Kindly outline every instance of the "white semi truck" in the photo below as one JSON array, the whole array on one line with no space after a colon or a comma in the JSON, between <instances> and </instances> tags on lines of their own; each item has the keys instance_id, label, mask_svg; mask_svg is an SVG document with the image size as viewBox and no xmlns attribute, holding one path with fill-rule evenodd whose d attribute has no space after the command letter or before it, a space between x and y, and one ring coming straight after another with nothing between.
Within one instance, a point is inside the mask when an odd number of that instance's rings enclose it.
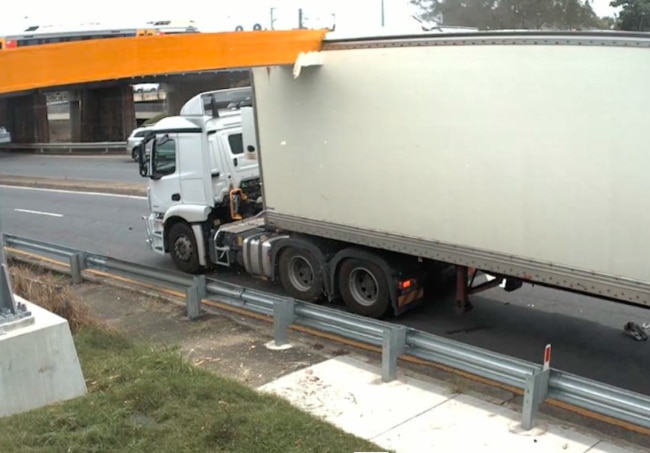
<instances>
[{"instance_id":1,"label":"white semi truck","mask_svg":"<svg viewBox=\"0 0 650 453\"><path fill-rule=\"evenodd\" d=\"M472 308L467 295L498 285L514 291L525 281L646 307L650 306L650 155L646 129L650 123L650 38L648 34L606 33L495 32L324 41L321 52L300 56L295 65L251 68L252 87L202 94L188 101L178 117L163 118L153 129L151 159L140 158L141 175L149 177L149 214L146 218L148 241L155 252L171 255L178 268L191 274L222 267L238 267L253 275L279 281L290 296L306 301L341 300L354 312L373 317L402 312L422 302L427 284L448 268L456 269L457 305L461 313ZM479 271L498 277L475 285Z\"/></svg>"}]
</instances>

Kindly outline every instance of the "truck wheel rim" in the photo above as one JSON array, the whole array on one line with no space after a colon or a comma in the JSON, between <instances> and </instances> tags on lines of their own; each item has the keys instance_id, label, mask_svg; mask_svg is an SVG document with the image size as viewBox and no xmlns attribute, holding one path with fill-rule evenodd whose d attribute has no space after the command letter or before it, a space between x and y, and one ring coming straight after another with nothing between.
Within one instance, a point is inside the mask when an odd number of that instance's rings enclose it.
<instances>
[{"instance_id":1,"label":"truck wheel rim","mask_svg":"<svg viewBox=\"0 0 650 453\"><path fill-rule=\"evenodd\" d=\"M189 261L191 257L192 253L192 244L188 237L182 236L177 239L174 246L176 256L183 261Z\"/></svg>"},{"instance_id":2,"label":"truck wheel rim","mask_svg":"<svg viewBox=\"0 0 650 453\"><path fill-rule=\"evenodd\" d=\"M291 258L288 268L288 273L289 279L292 285L293 286L300 291L305 292L310 290L313 285L314 279L314 273L311 264L304 258L296 256Z\"/></svg>"},{"instance_id":3,"label":"truck wheel rim","mask_svg":"<svg viewBox=\"0 0 650 453\"><path fill-rule=\"evenodd\" d=\"M350 292L355 301L361 305L368 307L373 305L377 302L379 290L379 286L377 281L373 274L363 268L356 268L350 273L349 282L349 286Z\"/></svg>"}]
</instances>

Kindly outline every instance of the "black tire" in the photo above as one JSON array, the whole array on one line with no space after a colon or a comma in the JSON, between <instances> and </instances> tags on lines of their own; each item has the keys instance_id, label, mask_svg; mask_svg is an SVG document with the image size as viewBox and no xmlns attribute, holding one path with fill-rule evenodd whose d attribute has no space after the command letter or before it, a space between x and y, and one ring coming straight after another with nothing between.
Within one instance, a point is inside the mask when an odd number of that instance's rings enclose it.
<instances>
[{"instance_id":1,"label":"black tire","mask_svg":"<svg viewBox=\"0 0 650 453\"><path fill-rule=\"evenodd\" d=\"M135 149L136 148L132 149L131 157L133 161L137 162L138 160L138 156Z\"/></svg>"},{"instance_id":2,"label":"black tire","mask_svg":"<svg viewBox=\"0 0 650 453\"><path fill-rule=\"evenodd\" d=\"M202 269L199 263L199 259L197 251L197 246L193 231L187 223L180 222L173 225L169 233L168 240L169 251L174 262L177 268L183 272L191 274L196 274L200 273Z\"/></svg>"},{"instance_id":3,"label":"black tire","mask_svg":"<svg viewBox=\"0 0 650 453\"><path fill-rule=\"evenodd\" d=\"M354 313L373 318L379 318L385 315L391 306L390 296L387 282L383 271L379 266L371 262L359 259L351 258L344 261L340 266L338 274L338 287L345 305Z\"/></svg>"},{"instance_id":4,"label":"black tire","mask_svg":"<svg viewBox=\"0 0 650 453\"><path fill-rule=\"evenodd\" d=\"M323 297L324 291L324 277L320 268L319 262L309 250L289 247L281 253L278 264L280 282L287 293L293 298L312 303L317 302Z\"/></svg>"}]
</instances>

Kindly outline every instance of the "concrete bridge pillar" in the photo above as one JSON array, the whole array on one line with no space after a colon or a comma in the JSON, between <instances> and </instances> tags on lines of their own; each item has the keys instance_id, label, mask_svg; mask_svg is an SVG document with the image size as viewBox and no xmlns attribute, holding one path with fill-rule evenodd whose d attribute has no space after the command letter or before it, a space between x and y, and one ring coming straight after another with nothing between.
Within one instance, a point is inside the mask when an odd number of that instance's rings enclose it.
<instances>
[{"instance_id":1,"label":"concrete bridge pillar","mask_svg":"<svg viewBox=\"0 0 650 453\"><path fill-rule=\"evenodd\" d=\"M81 103L79 93L78 91L68 92L69 113L70 135L70 141L74 143L81 142Z\"/></svg>"},{"instance_id":2,"label":"concrete bridge pillar","mask_svg":"<svg viewBox=\"0 0 650 453\"><path fill-rule=\"evenodd\" d=\"M127 84L122 84L104 88L87 89L79 90L70 100L71 141L87 142L108 141L125 141L136 126L135 108L133 98L133 92L131 86Z\"/></svg>"},{"instance_id":3,"label":"concrete bridge pillar","mask_svg":"<svg viewBox=\"0 0 650 453\"><path fill-rule=\"evenodd\" d=\"M202 92L250 85L249 71L222 71L209 76L202 75L199 79L194 79L190 77L183 81L161 84L161 89L166 92L165 107L166 113L170 115L178 115L184 103L194 96Z\"/></svg>"},{"instance_id":4,"label":"concrete bridge pillar","mask_svg":"<svg viewBox=\"0 0 650 453\"><path fill-rule=\"evenodd\" d=\"M49 128L46 97L42 94L37 93L33 94L0 99L0 125L6 128L11 134L13 143L45 143L49 142Z\"/></svg>"},{"instance_id":5,"label":"concrete bridge pillar","mask_svg":"<svg viewBox=\"0 0 650 453\"><path fill-rule=\"evenodd\" d=\"M4 127L8 129L8 115L7 111L8 111L7 99L6 98L4 99L0 99L0 126Z\"/></svg>"}]
</instances>

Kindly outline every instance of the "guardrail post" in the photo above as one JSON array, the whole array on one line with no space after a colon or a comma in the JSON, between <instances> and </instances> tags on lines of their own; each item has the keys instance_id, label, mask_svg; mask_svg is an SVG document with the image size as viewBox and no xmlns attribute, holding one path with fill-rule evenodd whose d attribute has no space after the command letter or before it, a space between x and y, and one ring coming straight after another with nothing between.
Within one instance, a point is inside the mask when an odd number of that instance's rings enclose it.
<instances>
[{"instance_id":1,"label":"guardrail post","mask_svg":"<svg viewBox=\"0 0 650 453\"><path fill-rule=\"evenodd\" d=\"M550 375L550 368L551 346L547 345L545 349L544 362L542 370L526 377L526 383L523 406L522 417L522 429L529 430L534 427L534 420L540 404L541 404L547 399Z\"/></svg>"},{"instance_id":2,"label":"guardrail post","mask_svg":"<svg viewBox=\"0 0 650 453\"><path fill-rule=\"evenodd\" d=\"M83 282L82 271L84 267L85 262L83 253L75 253L70 256L69 261L70 271L73 285L80 284Z\"/></svg>"},{"instance_id":3,"label":"guardrail post","mask_svg":"<svg viewBox=\"0 0 650 453\"><path fill-rule=\"evenodd\" d=\"M406 344L406 326L396 326L385 329L383 333L382 354L382 382L389 382L395 380L397 376L397 363L398 359L404 352Z\"/></svg>"},{"instance_id":4,"label":"guardrail post","mask_svg":"<svg viewBox=\"0 0 650 453\"><path fill-rule=\"evenodd\" d=\"M5 233L0 230L0 263L6 263L6 259L5 250L4 250L6 242L5 237Z\"/></svg>"},{"instance_id":5,"label":"guardrail post","mask_svg":"<svg viewBox=\"0 0 650 453\"><path fill-rule=\"evenodd\" d=\"M193 283L186 291L186 306L187 316L190 320L194 320L200 316L201 301L206 297L206 280L205 275L195 275L193 278Z\"/></svg>"},{"instance_id":6,"label":"guardrail post","mask_svg":"<svg viewBox=\"0 0 650 453\"><path fill-rule=\"evenodd\" d=\"M289 327L295 320L295 300L290 298L283 298L275 302L273 310L274 322L274 347L283 347L289 345L288 333Z\"/></svg>"}]
</instances>

